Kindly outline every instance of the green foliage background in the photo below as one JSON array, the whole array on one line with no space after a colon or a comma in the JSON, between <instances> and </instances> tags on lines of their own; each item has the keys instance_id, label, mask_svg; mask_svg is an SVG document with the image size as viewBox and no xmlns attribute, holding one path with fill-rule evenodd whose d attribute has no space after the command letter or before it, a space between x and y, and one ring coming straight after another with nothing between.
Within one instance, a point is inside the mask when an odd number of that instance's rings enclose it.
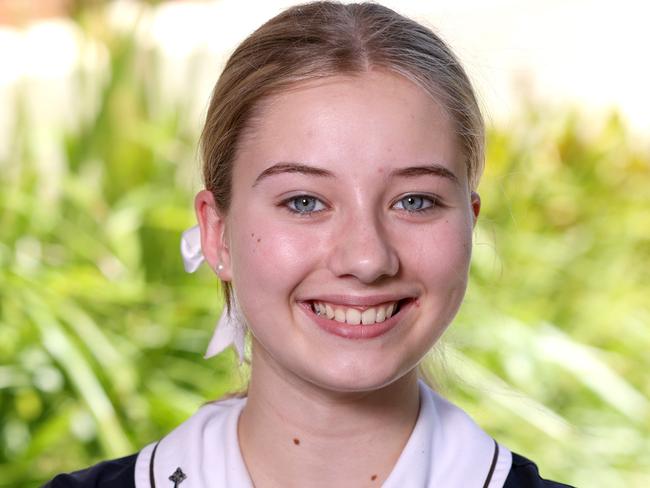
<instances>
[{"instance_id":1,"label":"green foliage background","mask_svg":"<svg viewBox=\"0 0 650 488\"><path fill-rule=\"evenodd\" d=\"M191 276L184 274L178 253L180 233L194 222L191 203L199 172L196 155L197 123L188 122L183 104L165 104L148 67L155 65L159 53L139 47L131 37L102 32L110 53L109 77L98 92L81 69L77 79L80 95L96 92L97 112L73 129L61 129L60 146L65 163L53 173L37 157L38 134L33 131L19 91L12 109L18 122L8 159L0 161L0 487L37 486L57 472L77 469L103 459L129 454L158 438L193 413L201 403L243 385L232 354L206 361L200 359L222 304L216 279L204 269ZM509 124L490 128L487 170L481 188L483 211L476 235L471 285L464 307L437 352L433 368L446 394L469 411L489 432L512 449L536 460L545 476L581 486L634 487L650 486L650 305L650 152L644 143L632 140L624 124L614 116L598 125L573 110L550 110L522 100L522 113Z\"/></svg>"}]
</instances>

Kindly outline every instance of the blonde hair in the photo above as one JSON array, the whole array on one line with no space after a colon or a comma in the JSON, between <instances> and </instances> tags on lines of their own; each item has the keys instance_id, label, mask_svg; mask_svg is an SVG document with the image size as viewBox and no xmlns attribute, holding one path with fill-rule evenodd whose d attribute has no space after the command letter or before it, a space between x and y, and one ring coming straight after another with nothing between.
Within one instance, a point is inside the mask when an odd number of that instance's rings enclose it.
<instances>
[{"instance_id":1,"label":"blonde hair","mask_svg":"<svg viewBox=\"0 0 650 488\"><path fill-rule=\"evenodd\" d=\"M264 24L239 45L229 59L213 91L201 139L201 149L205 187L211 192L220 211L227 212L231 201L233 164L243 132L250 127L254 112L262 100L299 82L343 74L349 75L360 74L373 69L392 71L412 81L428 93L447 110L452 119L466 160L469 185L475 190L484 165L484 124L472 85L461 64L446 44L428 28L381 5L373 3L358 3L346 4L324 1L294 6L284 11ZM230 310L232 292L229 283L223 283L226 305Z\"/></svg>"}]
</instances>

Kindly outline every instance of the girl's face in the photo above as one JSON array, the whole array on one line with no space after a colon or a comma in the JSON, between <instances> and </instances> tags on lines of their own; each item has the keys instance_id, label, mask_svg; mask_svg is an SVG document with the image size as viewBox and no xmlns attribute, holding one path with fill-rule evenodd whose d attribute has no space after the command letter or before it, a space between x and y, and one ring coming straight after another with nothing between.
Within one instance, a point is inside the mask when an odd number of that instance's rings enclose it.
<instances>
[{"instance_id":1,"label":"girl's face","mask_svg":"<svg viewBox=\"0 0 650 488\"><path fill-rule=\"evenodd\" d=\"M338 76L303 84L264 101L249 132L243 136L233 172L233 196L229 214L206 220L204 243L216 250L205 253L211 265L224 264L221 277L232 281L241 310L253 333L253 368L271 368L276 372L332 391L362 391L380 388L411 372L453 319L466 289L473 226L479 211L479 196L469 191L465 164L449 115L421 89L401 76L376 71L353 77ZM196 200L199 213L209 208L210 195L203 191Z\"/></svg>"}]
</instances>

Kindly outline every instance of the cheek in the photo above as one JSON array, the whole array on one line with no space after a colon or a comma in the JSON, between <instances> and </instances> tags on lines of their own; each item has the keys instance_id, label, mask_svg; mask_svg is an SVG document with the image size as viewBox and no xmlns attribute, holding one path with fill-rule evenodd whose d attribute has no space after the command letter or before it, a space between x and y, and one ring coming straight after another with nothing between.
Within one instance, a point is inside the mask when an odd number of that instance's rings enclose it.
<instances>
[{"instance_id":1,"label":"cheek","mask_svg":"<svg viewBox=\"0 0 650 488\"><path fill-rule=\"evenodd\" d=\"M273 300L287 300L292 289L299 284L317 260L317 251L310 233L303 231L299 232L286 225L266 219L256 219L246 216L239 221L248 223L237 228L231 235L232 249L231 254L233 273L233 285L238 291L238 298L243 291L255 297L255 302L261 305Z\"/></svg>"},{"instance_id":2,"label":"cheek","mask_svg":"<svg viewBox=\"0 0 650 488\"><path fill-rule=\"evenodd\" d=\"M402 253L405 271L409 273L415 273L427 285L439 290L446 289L451 293L456 294L460 286L463 292L466 285L471 254L472 228L464 219L447 219L430 228L423 228L421 232L407 234L409 239L400 246L405 249L410 249L409 253Z\"/></svg>"}]
</instances>

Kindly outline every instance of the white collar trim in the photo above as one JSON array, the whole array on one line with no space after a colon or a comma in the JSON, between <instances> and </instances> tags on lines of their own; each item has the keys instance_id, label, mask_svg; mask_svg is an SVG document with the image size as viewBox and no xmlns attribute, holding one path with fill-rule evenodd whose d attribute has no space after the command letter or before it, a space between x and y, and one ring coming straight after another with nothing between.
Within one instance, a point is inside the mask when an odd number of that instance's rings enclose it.
<instances>
[{"instance_id":1,"label":"white collar trim","mask_svg":"<svg viewBox=\"0 0 650 488\"><path fill-rule=\"evenodd\" d=\"M476 425L467 414L420 382L420 412L413 431L401 455L382 488L418 488L444 486L448 488L498 488L503 486L511 467L512 459L510 451L497 443ZM170 477L179 469L185 477L177 486L181 488L197 488L220 487L253 488L239 448L237 433L238 418L246 402L246 398L226 400L204 405L191 417L159 442L148 445L139 453L135 468L135 488L171 488L175 486Z\"/></svg>"}]
</instances>

